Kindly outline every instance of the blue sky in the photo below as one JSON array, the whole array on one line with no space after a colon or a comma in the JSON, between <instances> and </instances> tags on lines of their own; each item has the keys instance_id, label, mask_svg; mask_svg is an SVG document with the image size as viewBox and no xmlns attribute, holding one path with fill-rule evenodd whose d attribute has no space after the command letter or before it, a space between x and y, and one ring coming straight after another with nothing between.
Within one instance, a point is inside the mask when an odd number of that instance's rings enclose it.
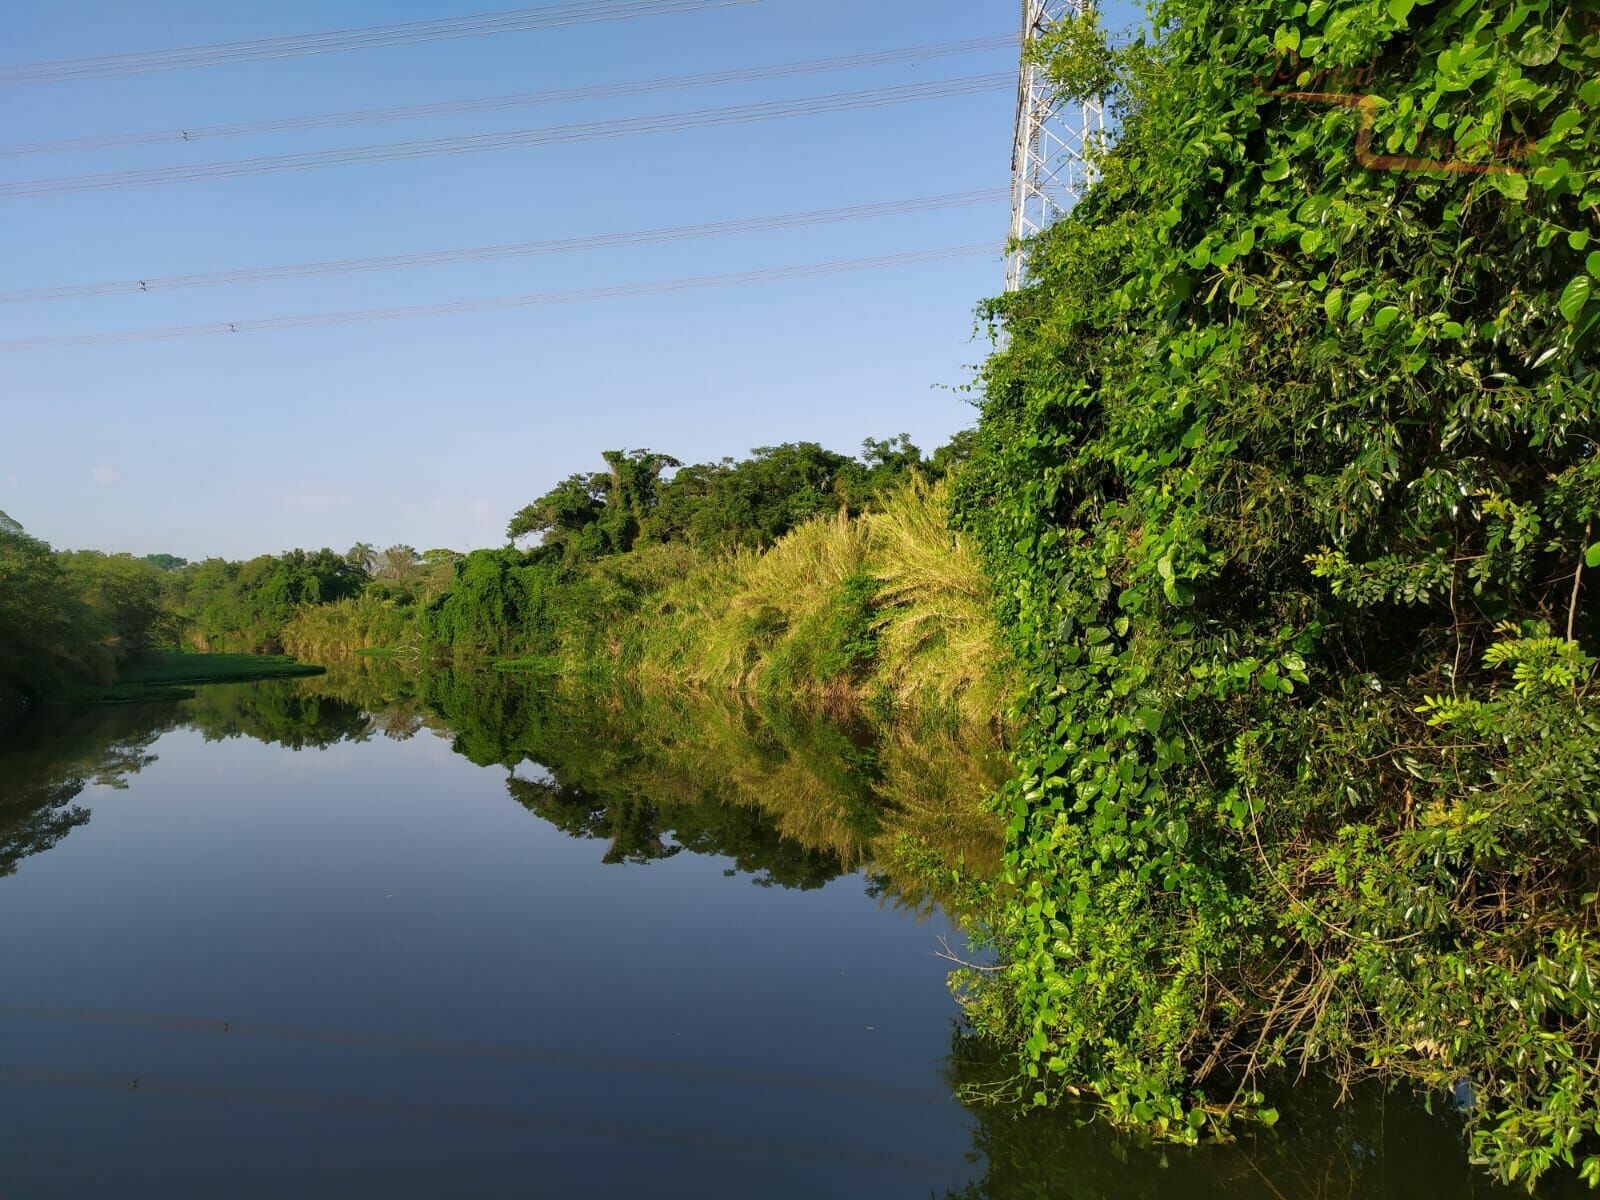
<instances>
[{"instance_id":1,"label":"blue sky","mask_svg":"<svg viewBox=\"0 0 1600 1200\"><path fill-rule=\"evenodd\" d=\"M507 515L570 471L594 468L603 448L646 446L698 461L801 438L852 451L863 438L907 431L928 450L974 417L961 388L985 347L973 337L973 305L1003 281L998 255L864 273L572 305L217 337L0 354L0 508L57 546L234 557L359 541L467 548L501 543ZM0 199L0 290L599 234L1007 186L1014 94L1004 86L985 93L886 108L632 138L141 188ZM222 67L0 89L0 141L18 143L460 99L839 56L1013 31L1015 0L762 0L701 12ZM575 254L0 307L0 340L442 302L751 270L1003 239L1008 206L1002 198L982 205L829 226ZM1001 49L938 60L656 94L266 136L0 159L1 182L684 111L1011 69L1015 52ZM0 18L1 65L480 13L485 0L284 0L269 6L177 0L10 0Z\"/></svg>"}]
</instances>

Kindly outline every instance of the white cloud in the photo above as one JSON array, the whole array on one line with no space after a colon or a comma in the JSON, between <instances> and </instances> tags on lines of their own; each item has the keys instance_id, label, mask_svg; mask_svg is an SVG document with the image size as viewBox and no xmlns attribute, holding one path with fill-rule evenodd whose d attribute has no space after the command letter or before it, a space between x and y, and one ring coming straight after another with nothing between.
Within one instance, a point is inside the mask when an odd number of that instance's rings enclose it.
<instances>
[{"instance_id":1,"label":"white cloud","mask_svg":"<svg viewBox=\"0 0 1600 1200\"><path fill-rule=\"evenodd\" d=\"M107 465L97 465L91 468L90 474L93 481L100 486L109 486L119 480L119 471Z\"/></svg>"}]
</instances>

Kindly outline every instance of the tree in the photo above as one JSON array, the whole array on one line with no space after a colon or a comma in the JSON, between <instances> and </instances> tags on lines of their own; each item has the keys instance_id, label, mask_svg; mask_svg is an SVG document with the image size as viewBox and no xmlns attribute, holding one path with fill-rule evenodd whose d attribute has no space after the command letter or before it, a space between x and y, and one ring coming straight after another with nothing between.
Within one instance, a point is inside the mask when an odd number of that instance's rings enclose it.
<instances>
[{"instance_id":1,"label":"tree","mask_svg":"<svg viewBox=\"0 0 1600 1200\"><path fill-rule=\"evenodd\" d=\"M377 551L373 545L365 542L356 542L346 553L344 557L346 562L350 565L369 575L373 574L378 564Z\"/></svg>"},{"instance_id":2,"label":"tree","mask_svg":"<svg viewBox=\"0 0 1600 1200\"><path fill-rule=\"evenodd\" d=\"M420 556L410 545L398 544L384 550L379 560L378 577L398 581L404 581L415 577L419 572Z\"/></svg>"},{"instance_id":3,"label":"tree","mask_svg":"<svg viewBox=\"0 0 1600 1200\"><path fill-rule=\"evenodd\" d=\"M6 698L3 693L34 697L73 675L107 678L113 657L105 642L110 630L82 599L48 544L27 534L17 521L0 511L0 708Z\"/></svg>"},{"instance_id":4,"label":"tree","mask_svg":"<svg viewBox=\"0 0 1600 1200\"><path fill-rule=\"evenodd\" d=\"M511 541L534 534L543 535L542 546L573 560L586 560L630 550L656 507L661 472L681 465L676 458L644 449L635 451L615 450L602 453L609 470L603 473L574 474L514 515L506 531Z\"/></svg>"},{"instance_id":5,"label":"tree","mask_svg":"<svg viewBox=\"0 0 1600 1200\"><path fill-rule=\"evenodd\" d=\"M597 520L603 509L609 479L607 475L591 473L575 473L517 512L512 518L507 529L507 538L513 542L530 535L543 535L547 541L560 540L583 529Z\"/></svg>"}]
</instances>

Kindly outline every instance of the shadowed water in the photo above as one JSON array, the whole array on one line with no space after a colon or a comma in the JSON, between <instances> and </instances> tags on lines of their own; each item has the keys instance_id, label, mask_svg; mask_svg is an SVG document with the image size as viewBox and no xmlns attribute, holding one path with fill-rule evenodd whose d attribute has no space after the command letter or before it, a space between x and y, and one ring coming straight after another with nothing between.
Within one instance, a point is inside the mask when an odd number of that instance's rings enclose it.
<instances>
[{"instance_id":1,"label":"shadowed water","mask_svg":"<svg viewBox=\"0 0 1600 1200\"><path fill-rule=\"evenodd\" d=\"M589 695L497 673L415 673L360 660L318 678L203 688L192 701L43 715L0 739L0 1187L4 1196L208 1196L1180 1197L1451 1197L1501 1194L1469 1170L1453 1123L1408 1098L1368 1091L1339 1107L1318 1087L1292 1089L1281 1124L1235 1146L1182 1150L1147 1145L1073 1112L1028 1115L955 1097L1006 1077L1006 1065L962 1033L937 950L953 932L938 864L989 873L998 865L997 829L979 801L1004 773L1004 752L987 730L897 728L865 719L698 700Z\"/></svg>"}]
</instances>

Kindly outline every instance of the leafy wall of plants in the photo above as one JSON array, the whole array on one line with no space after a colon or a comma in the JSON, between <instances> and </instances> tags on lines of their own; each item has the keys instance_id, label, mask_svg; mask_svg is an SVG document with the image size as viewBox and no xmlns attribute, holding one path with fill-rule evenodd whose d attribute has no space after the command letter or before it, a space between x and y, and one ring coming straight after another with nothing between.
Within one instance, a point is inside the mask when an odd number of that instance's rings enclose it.
<instances>
[{"instance_id":1,"label":"leafy wall of plants","mask_svg":"<svg viewBox=\"0 0 1600 1200\"><path fill-rule=\"evenodd\" d=\"M1008 339L985 365L978 449L958 483L957 521L980 544L1026 684L1016 776L1003 793L1014 899L997 928L1007 969L970 982L974 1017L1023 1049L1023 1095L1039 1105L1087 1089L1123 1119L1198 1140L1244 1111L1272 1121L1271 1094L1301 1066L1402 1077L1465 1105L1474 1156L1503 1177L1530 1181L1558 1167L1600 1183L1600 729L1592 651L1600 644L1600 474L1595 332L1600 320L1600 25L1594 6L1543 0L1168 0L1154 5L1146 38L1115 54L1077 30L1051 47L1050 71L1068 94L1114 82L1119 131L1091 195L1030 247L1028 285L985 309Z\"/></svg>"}]
</instances>

